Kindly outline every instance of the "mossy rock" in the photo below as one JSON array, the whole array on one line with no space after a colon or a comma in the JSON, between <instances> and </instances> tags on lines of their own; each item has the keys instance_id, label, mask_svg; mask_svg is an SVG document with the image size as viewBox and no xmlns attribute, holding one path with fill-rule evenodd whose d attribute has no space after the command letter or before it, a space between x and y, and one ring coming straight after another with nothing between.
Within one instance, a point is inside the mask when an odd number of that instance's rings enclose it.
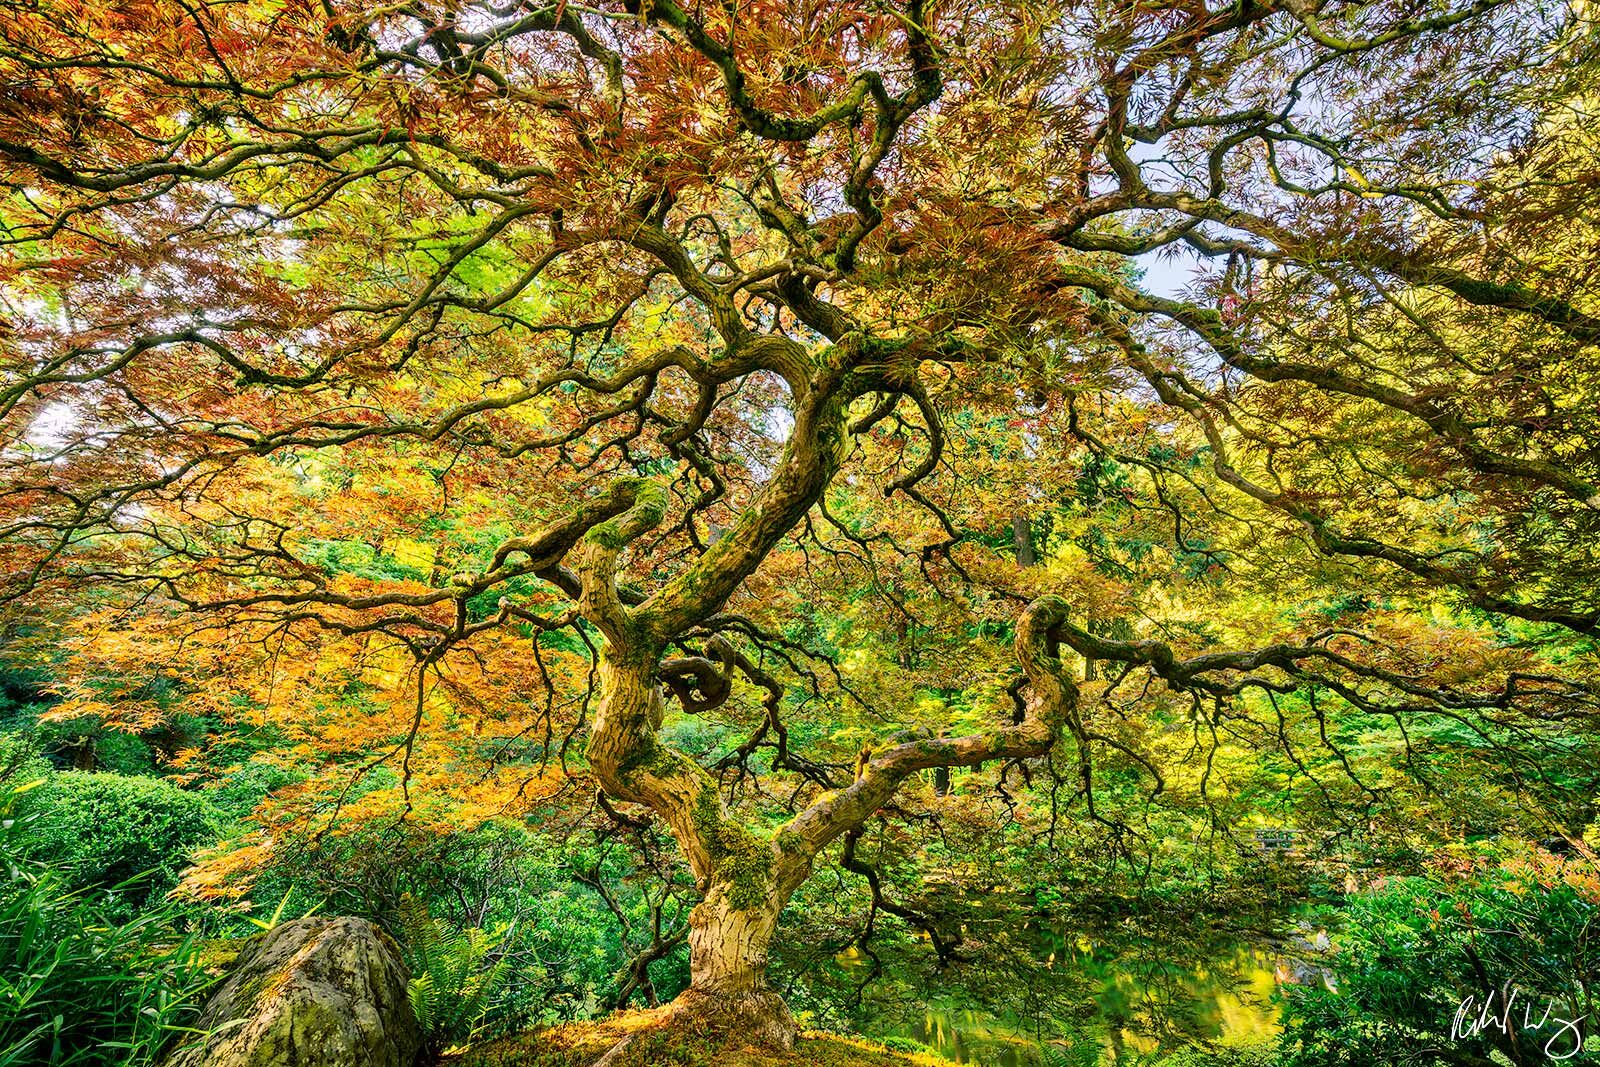
<instances>
[{"instance_id":1,"label":"mossy rock","mask_svg":"<svg viewBox=\"0 0 1600 1067\"><path fill-rule=\"evenodd\" d=\"M206 1007L196 1027L204 1034L180 1045L166 1061L165 1067L413 1067L423 1042L407 996L407 974L395 942L368 921L350 918L306 918L282 924L248 943L239 954L231 974Z\"/></svg>"}]
</instances>

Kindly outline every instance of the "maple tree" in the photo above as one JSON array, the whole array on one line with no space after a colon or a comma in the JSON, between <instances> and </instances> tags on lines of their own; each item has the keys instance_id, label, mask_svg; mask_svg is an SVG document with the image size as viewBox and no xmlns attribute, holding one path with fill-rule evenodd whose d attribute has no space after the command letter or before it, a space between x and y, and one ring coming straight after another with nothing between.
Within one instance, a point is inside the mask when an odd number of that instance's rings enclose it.
<instances>
[{"instance_id":1,"label":"maple tree","mask_svg":"<svg viewBox=\"0 0 1600 1067\"><path fill-rule=\"evenodd\" d=\"M327 649L345 649L346 681L391 674L406 792L433 700L442 728L510 739L542 731L615 801L644 806L669 827L703 894L689 930L692 984L676 1008L786 1045L795 1025L764 973L781 910L831 843L852 836L921 770L1034 760L1067 747L1091 816L1096 759L1128 760L1159 781L1146 736L1088 697L1144 675L1191 699L1214 738L1226 708L1313 688L1364 713L1488 718L1531 737L1593 712L1581 643L1597 633L1596 263L1592 32L1586 9L1519 0L1238 3L552 3L60 3L8 7L0 27L0 174L4 180L3 481L7 597L40 606L94 589L125 643L97 630L92 655L137 659L167 633L229 675L254 655L248 699L309 722L326 713ZM1229 648L1131 622L1134 584L1034 563L1034 519L1088 461L1130 473L1081 497L1091 508L1132 507L1183 564L1203 571L1248 557L1263 576L1481 613L1579 657L1563 672L1532 651L1377 618L1364 632L1238 621ZM885 631L940 604L1011 639L1010 661L974 652L987 696L966 722L904 707L855 761L801 751L786 725L785 692L840 668L784 628L805 613L799 577L838 565L881 593ZM748 740L710 766L662 733L669 706L703 715L759 692ZM728 781L790 779L783 820L768 828L726 803ZM1168 252L1198 264L1181 296L1142 282ZM114 708L84 690L73 711L137 715L140 693ZM523 769L494 756L499 792L528 787ZM1327 733L1315 704L1295 727ZM424 774L453 789L443 756Z\"/></svg>"}]
</instances>

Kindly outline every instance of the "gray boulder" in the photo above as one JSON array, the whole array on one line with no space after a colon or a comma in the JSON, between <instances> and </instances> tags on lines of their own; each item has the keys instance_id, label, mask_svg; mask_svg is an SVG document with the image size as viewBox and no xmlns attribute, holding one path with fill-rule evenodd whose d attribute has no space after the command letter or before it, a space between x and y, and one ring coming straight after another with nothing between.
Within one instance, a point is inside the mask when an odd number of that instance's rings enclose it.
<instances>
[{"instance_id":1,"label":"gray boulder","mask_svg":"<svg viewBox=\"0 0 1600 1067\"><path fill-rule=\"evenodd\" d=\"M395 942L370 922L351 918L306 918L279 925L253 940L238 957L231 974L206 1007L196 1027L209 1036L191 1038L166 1059L166 1067L413 1067L421 1046L421 1036L407 996L407 974Z\"/></svg>"}]
</instances>

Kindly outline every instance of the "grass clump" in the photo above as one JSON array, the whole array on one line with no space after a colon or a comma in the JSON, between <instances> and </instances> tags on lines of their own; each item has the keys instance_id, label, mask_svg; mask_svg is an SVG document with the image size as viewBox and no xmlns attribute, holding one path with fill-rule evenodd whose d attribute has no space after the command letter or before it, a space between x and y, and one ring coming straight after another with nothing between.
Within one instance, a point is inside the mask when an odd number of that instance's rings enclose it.
<instances>
[{"instance_id":1,"label":"grass clump","mask_svg":"<svg viewBox=\"0 0 1600 1067\"><path fill-rule=\"evenodd\" d=\"M0 1067L146 1067L157 1062L162 1049L176 1031L192 1022L212 981L202 967L194 940L174 932L176 910L162 903L129 920L116 907L115 893L74 887L60 870L23 855L17 845L29 821L16 815L30 782L18 787L0 779ZM127 885L110 888L127 892Z\"/></svg>"}]
</instances>

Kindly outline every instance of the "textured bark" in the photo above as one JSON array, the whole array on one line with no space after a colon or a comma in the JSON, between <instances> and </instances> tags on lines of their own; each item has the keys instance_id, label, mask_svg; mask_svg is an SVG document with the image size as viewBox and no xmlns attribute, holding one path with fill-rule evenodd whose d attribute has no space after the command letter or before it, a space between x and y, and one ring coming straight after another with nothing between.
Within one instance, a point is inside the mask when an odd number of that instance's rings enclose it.
<instances>
[{"instance_id":1,"label":"textured bark","mask_svg":"<svg viewBox=\"0 0 1600 1067\"><path fill-rule=\"evenodd\" d=\"M606 791L619 798L648 805L663 818L686 857L705 897L691 914L689 934L691 985L671 1009L701 1027L740 1035L742 1039L782 1048L791 1048L798 1030L785 1004L766 983L767 952L787 893L778 887L779 854L772 841L737 824L724 810L714 780L692 760L662 745L654 738L662 716L662 698L653 676L659 661L652 656L608 650L601 662L602 697L590 743L590 762Z\"/></svg>"},{"instance_id":2,"label":"textured bark","mask_svg":"<svg viewBox=\"0 0 1600 1067\"><path fill-rule=\"evenodd\" d=\"M661 742L663 653L672 641L713 615L819 498L837 471L849 443L848 406L868 383L903 378L907 353L892 347L864 348L859 340L835 345L810 365L796 346L776 344L770 366L791 385L795 426L761 498L693 564L644 601L624 603L615 582L619 558L629 545L662 523L667 500L661 487L642 477L616 482L582 539L576 576L581 614L601 630L600 696L588 746L589 763L606 794L649 807L662 819L684 853L704 897L690 918L691 985L672 1008L704 1026L738 1034L741 1040L790 1048L797 1032L793 1017L765 979L768 952L783 905L810 873L816 854L878 810L908 776L930 767L977 766L990 759L1042 756L1069 722L1076 728L1076 689L1062 669L1048 636L1066 616L1064 601L1046 597L1025 609L1018 623L1017 652L1032 694L1020 721L991 732L961 737L919 737L892 746L865 760L854 784L816 801L771 837L744 825L724 808L716 780L694 760ZM668 672L682 688L690 670L715 672L715 664L675 660Z\"/></svg>"},{"instance_id":3,"label":"textured bark","mask_svg":"<svg viewBox=\"0 0 1600 1067\"><path fill-rule=\"evenodd\" d=\"M777 903L770 898L754 908L742 908L731 905L726 885L718 885L693 912L689 937L694 984L707 994L737 996L749 994L765 987L764 973L768 948L777 923Z\"/></svg>"},{"instance_id":4,"label":"textured bark","mask_svg":"<svg viewBox=\"0 0 1600 1067\"><path fill-rule=\"evenodd\" d=\"M581 611L600 629L604 641L599 669L600 698L588 746L589 764L610 796L648 806L662 818L687 859L704 898L690 918L691 986L672 1008L701 1025L739 1034L742 1040L789 1048L797 1028L782 999L765 984L767 953L783 904L808 871L814 851L790 855L775 840L744 826L725 810L715 781L697 762L661 743L656 736L663 716L662 655L669 641L716 611L815 502L837 471L845 448L849 391L829 366L808 366L799 347L786 344L772 349L772 368L783 375L793 391L796 421L783 457L760 500L691 567L642 604L627 605L619 598L615 577L619 555L630 543L661 522L665 500L660 490L644 479L632 479L619 491L633 502L583 535L578 572Z\"/></svg>"},{"instance_id":5,"label":"textured bark","mask_svg":"<svg viewBox=\"0 0 1600 1067\"><path fill-rule=\"evenodd\" d=\"M766 982L768 952L782 904L774 893L755 907L741 908L731 904L728 886L717 885L691 914L689 938L692 986L675 1003L673 1010L712 1028L738 1034L753 1043L784 1048L792 1048L798 1028L784 1001Z\"/></svg>"},{"instance_id":6,"label":"textured bark","mask_svg":"<svg viewBox=\"0 0 1600 1067\"><path fill-rule=\"evenodd\" d=\"M1027 516L1019 513L1014 515L1012 519L1013 543L1016 563L1025 568L1034 566L1037 561L1031 521Z\"/></svg>"},{"instance_id":7,"label":"textured bark","mask_svg":"<svg viewBox=\"0 0 1600 1067\"><path fill-rule=\"evenodd\" d=\"M590 763L606 791L617 798L647 805L663 819L685 854L703 895L690 921L691 986L671 1008L702 1027L739 1035L741 1040L790 1048L798 1030L782 999L766 983L768 952L783 905L810 873L815 856L833 840L868 819L910 775L931 767L974 766L991 759L1042 756L1069 724L1076 730L1077 689L1054 654L1053 632L1066 618L1065 602L1047 597L1027 607L1018 622L1016 652L1029 682L1030 697L1021 721L985 734L910 740L885 750L864 765L855 783L814 803L770 838L739 823L723 806L715 780L693 760L660 743L655 734L662 723L661 646L618 601L605 595L617 547L609 532L591 537L582 568L586 590L597 590L588 606L607 637L599 671L602 693L589 745Z\"/></svg>"}]
</instances>

